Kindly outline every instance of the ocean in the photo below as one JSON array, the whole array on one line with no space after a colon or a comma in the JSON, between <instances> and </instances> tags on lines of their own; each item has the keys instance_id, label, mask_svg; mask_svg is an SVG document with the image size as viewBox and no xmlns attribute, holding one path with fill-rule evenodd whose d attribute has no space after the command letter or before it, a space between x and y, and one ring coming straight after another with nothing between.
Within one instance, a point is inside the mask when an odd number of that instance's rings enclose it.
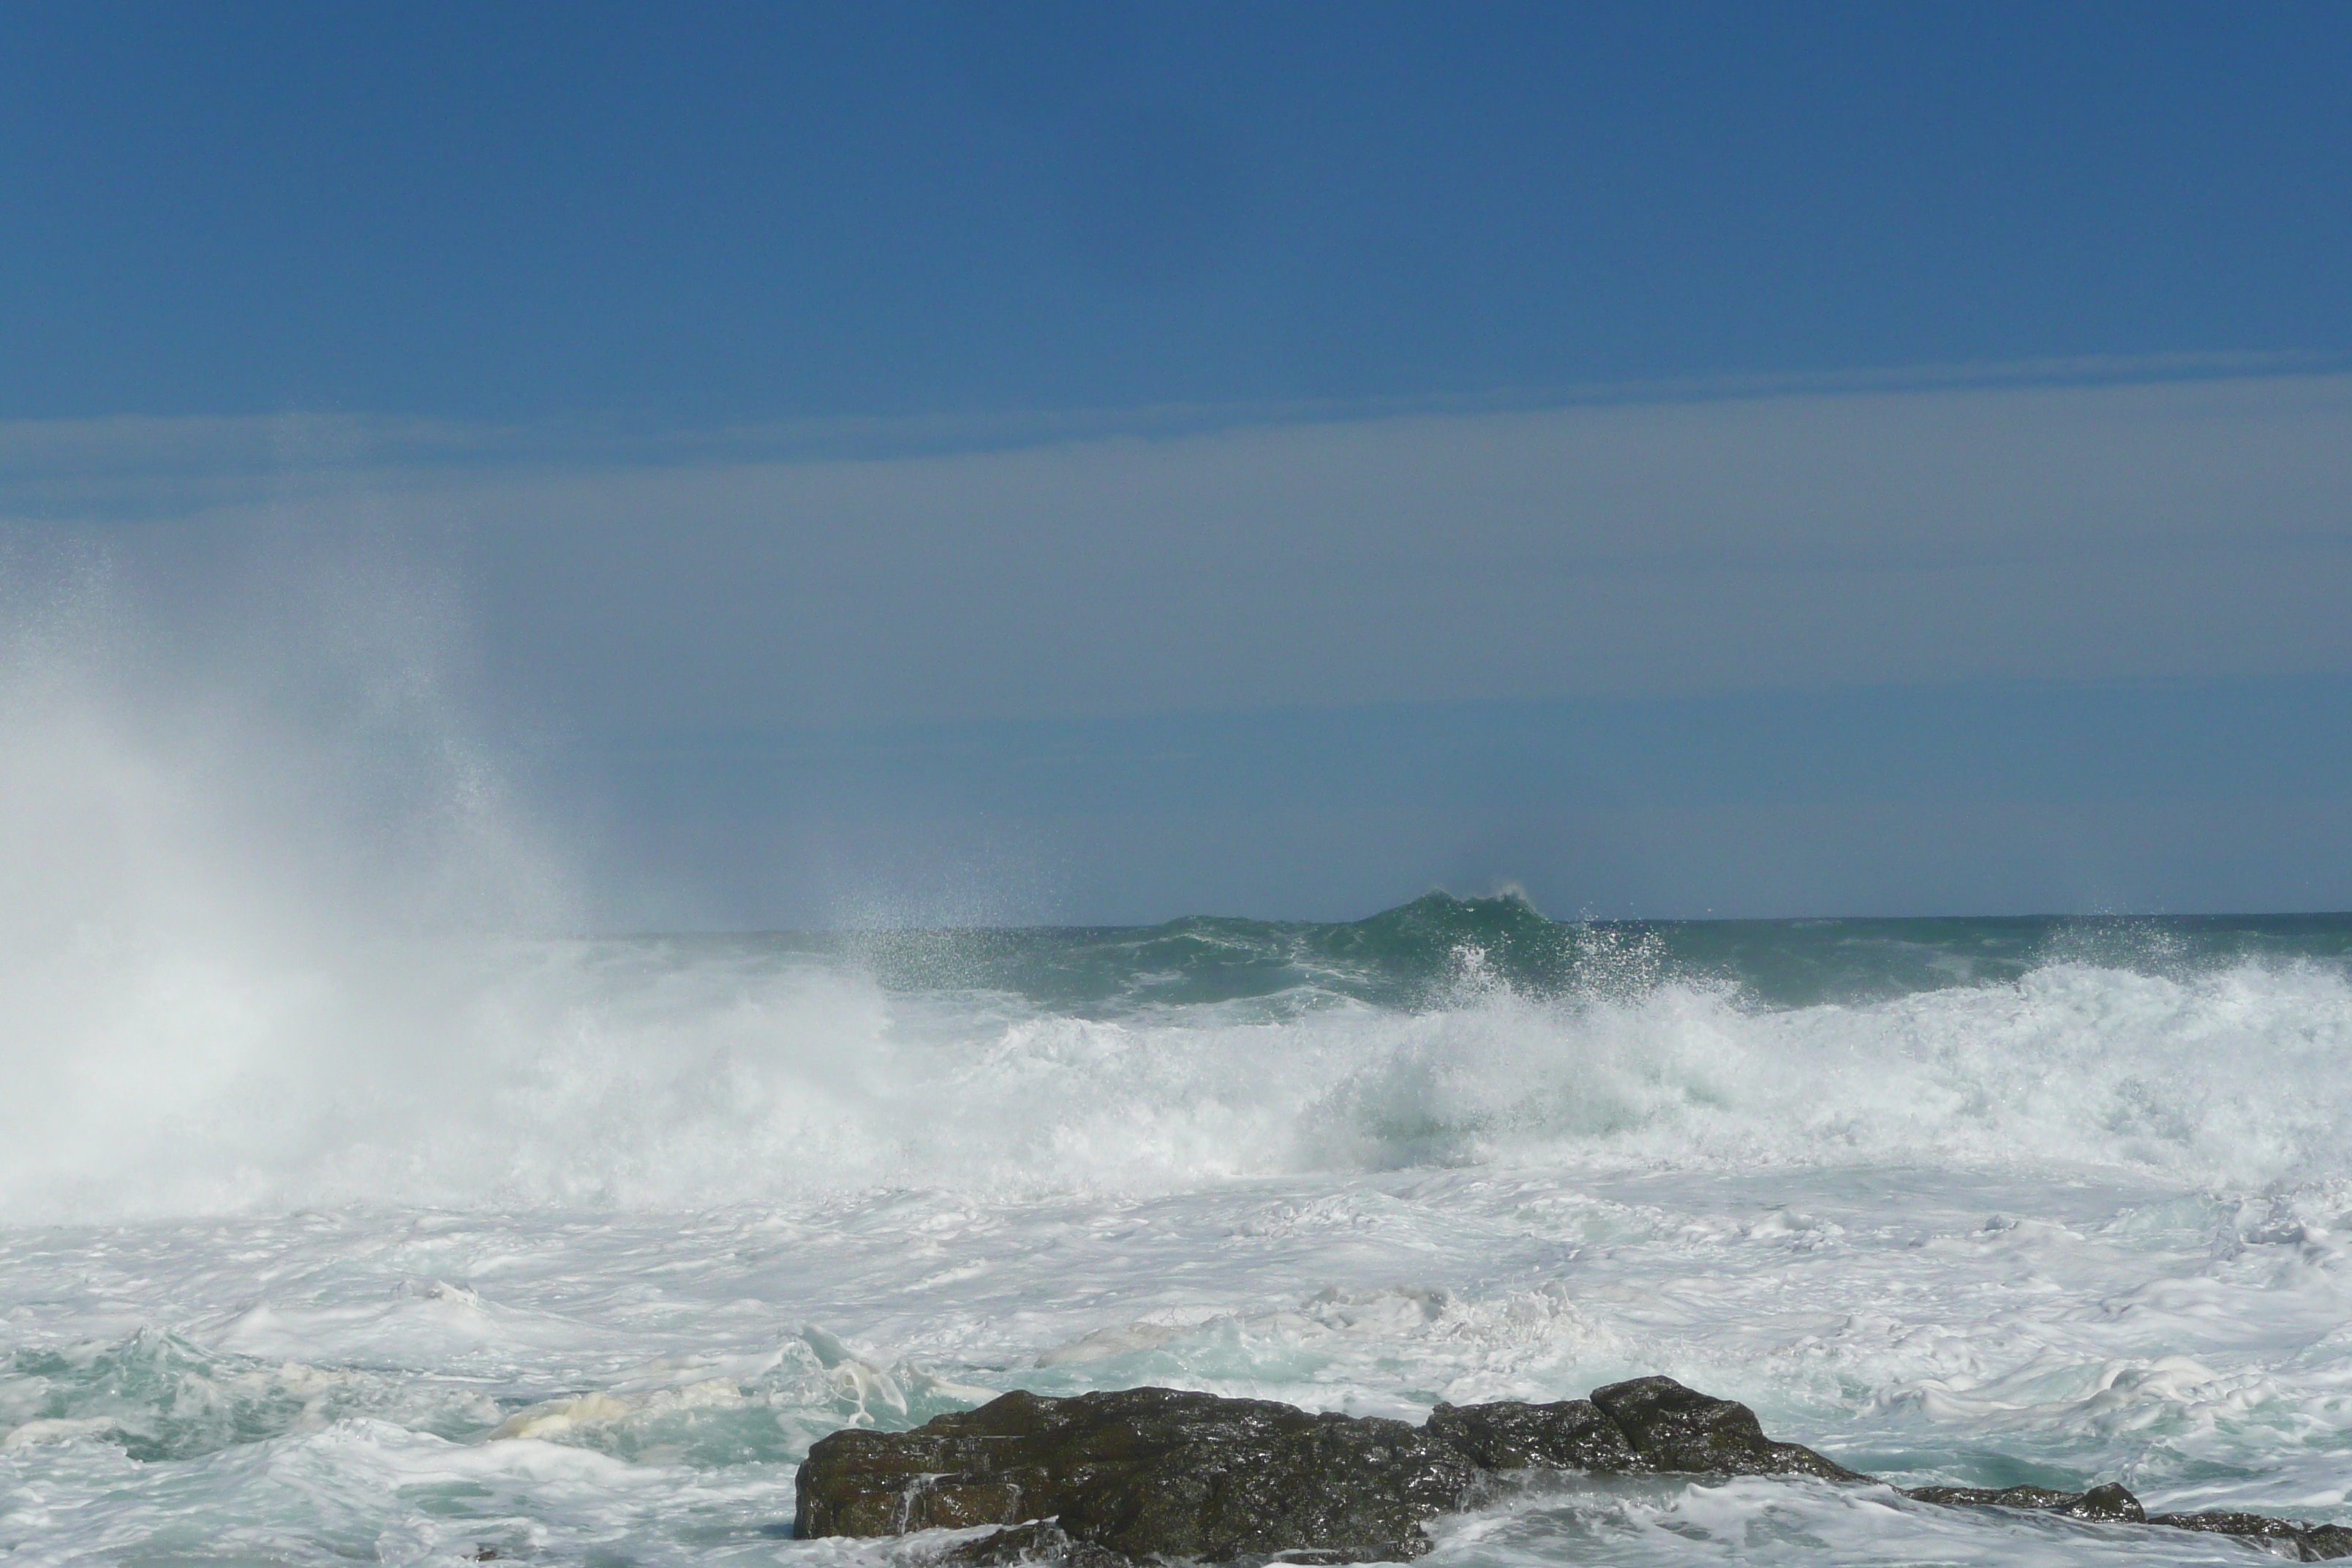
<instances>
[{"instance_id":1,"label":"ocean","mask_svg":"<svg viewBox=\"0 0 2352 1568\"><path fill-rule=\"evenodd\" d=\"M148 952L93 932L0 970L13 1048L0 1131L0 1551L19 1564L914 1564L926 1543L792 1540L795 1467L814 1440L845 1425L904 1427L1017 1387L1055 1394L1158 1384L1419 1420L1438 1400L1556 1399L1648 1372L1753 1405L1770 1432L1903 1484L2126 1483L2153 1509L2233 1508L2352 1524L2352 916L1642 922L1551 921L1518 900L1432 897L1349 924L1193 918L1155 927L467 940L375 931L364 949L243 963L233 942ZM2257 1549L2227 1539L1912 1503L1889 1489L1797 1479L1553 1479L1438 1522L1431 1564L2251 1563Z\"/></svg>"}]
</instances>

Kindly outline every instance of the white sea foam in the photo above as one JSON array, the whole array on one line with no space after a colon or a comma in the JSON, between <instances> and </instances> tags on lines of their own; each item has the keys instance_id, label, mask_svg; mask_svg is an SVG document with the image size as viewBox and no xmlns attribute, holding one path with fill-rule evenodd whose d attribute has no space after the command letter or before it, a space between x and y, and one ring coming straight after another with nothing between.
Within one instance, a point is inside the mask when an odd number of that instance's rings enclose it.
<instances>
[{"instance_id":1,"label":"white sea foam","mask_svg":"<svg viewBox=\"0 0 2352 1568\"><path fill-rule=\"evenodd\" d=\"M1416 1015L1345 1004L1279 1014L1236 1005L1104 1018L1055 1016L1004 995L895 995L856 970L803 959L686 956L656 945L564 942L486 943L461 956L444 944L383 942L339 955L369 963L267 978L115 959L16 981L17 1089L0 1115L0 1203L23 1218L296 1206L354 1201L679 1205L753 1201L887 1186L1157 1193L1206 1179L1496 1160L1603 1169L1913 1163L1991 1168L2105 1167L2241 1190L2345 1175L2352 1142L2352 986L2330 969L2245 967L2180 980L2062 964L2008 985L1936 992L1869 1006L1763 1012L1714 990L1667 984L1633 1000L1529 1000L1496 989Z\"/></svg>"}]
</instances>

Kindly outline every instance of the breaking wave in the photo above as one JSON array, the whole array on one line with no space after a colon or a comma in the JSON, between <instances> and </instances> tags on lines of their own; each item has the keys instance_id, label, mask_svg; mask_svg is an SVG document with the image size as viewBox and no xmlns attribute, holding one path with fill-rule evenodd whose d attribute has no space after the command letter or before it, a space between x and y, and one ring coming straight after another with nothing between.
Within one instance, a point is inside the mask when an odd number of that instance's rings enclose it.
<instances>
[{"instance_id":1,"label":"breaking wave","mask_svg":"<svg viewBox=\"0 0 2352 1568\"><path fill-rule=\"evenodd\" d=\"M0 809L13 837L0 879L0 1213L14 1219L250 1210L348 1203L670 1206L914 1185L988 1192L1157 1190L1240 1176L1481 1162L1627 1167L1897 1162L2133 1166L2183 1182L2253 1186L2336 1174L2352 1144L2352 919L1713 922L1677 926L1550 921L1520 900L1429 897L1363 921L1328 926L1198 917L1152 928L583 940L488 934L577 921L542 853L461 735L432 615L387 612L380 584L354 602L260 595L239 638L149 647L88 586L12 609L13 639L0 649Z\"/></svg>"},{"instance_id":2,"label":"breaking wave","mask_svg":"<svg viewBox=\"0 0 2352 1568\"><path fill-rule=\"evenodd\" d=\"M420 997L334 988L281 1014L214 1002L191 1021L189 990L157 989L114 1028L123 1072L141 1037L194 1054L95 1100L65 1084L11 1100L0 1172L9 1213L166 1212L362 1202L665 1205L737 1202L889 1186L952 1187L1001 1195L1052 1189L1150 1192L1229 1177L1474 1162L1622 1168L1843 1163L2130 1167L2183 1184L2249 1188L2342 1173L2352 1142L2352 985L2320 965L2242 966L2185 979L2055 963L2016 980L1862 1005L1764 1009L1719 986L1666 980L1630 995L1530 996L1470 973L1445 1004L1405 1010L1324 996L1142 1009L1113 1018L1050 1012L1006 993L895 991L847 961L682 955L658 941L485 944L461 967L446 953L417 955ZM362 1014L368 1028L338 1041L316 1026Z\"/></svg>"}]
</instances>

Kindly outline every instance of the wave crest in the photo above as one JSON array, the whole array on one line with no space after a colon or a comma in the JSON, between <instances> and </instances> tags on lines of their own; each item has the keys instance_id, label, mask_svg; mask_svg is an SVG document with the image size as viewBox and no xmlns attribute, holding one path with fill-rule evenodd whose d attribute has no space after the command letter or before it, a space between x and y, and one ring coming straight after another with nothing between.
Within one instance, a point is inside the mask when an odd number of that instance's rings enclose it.
<instances>
[{"instance_id":1,"label":"wave crest","mask_svg":"<svg viewBox=\"0 0 2352 1568\"><path fill-rule=\"evenodd\" d=\"M1284 1012L1234 1004L1155 1009L1108 1020L1052 1012L997 993L890 991L858 966L805 957L686 955L662 942L563 942L486 946L464 968L429 953L394 1039L382 1018L345 1041L222 1011L204 1026L245 1035L180 1065L168 1094L89 1103L68 1093L13 1101L5 1120L44 1131L0 1146L0 1196L13 1215L158 1212L370 1202L667 1206L921 1185L1003 1195L1047 1190L1156 1191L1242 1176L1476 1162L1611 1169L1841 1164L2124 1167L2182 1183L2252 1189L2352 1172L2352 987L2330 967L2244 965L2185 980L2061 963L2011 984L1936 991L1870 1005L1764 1010L1723 988L1666 982L1633 996L1530 997L1502 985L1468 986L1449 1005L1411 1013L1343 1001ZM310 1022L383 1005L383 994L339 997L327 982Z\"/></svg>"}]
</instances>

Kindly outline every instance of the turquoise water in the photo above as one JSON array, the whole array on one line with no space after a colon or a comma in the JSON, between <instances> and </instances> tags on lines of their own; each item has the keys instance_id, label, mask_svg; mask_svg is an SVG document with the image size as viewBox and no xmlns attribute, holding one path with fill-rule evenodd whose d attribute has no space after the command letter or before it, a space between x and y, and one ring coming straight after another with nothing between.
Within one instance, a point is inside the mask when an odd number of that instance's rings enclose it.
<instances>
[{"instance_id":1,"label":"turquoise water","mask_svg":"<svg viewBox=\"0 0 2352 1568\"><path fill-rule=\"evenodd\" d=\"M1327 923L1192 915L1150 927L1045 927L830 934L776 933L648 939L686 952L783 952L855 956L894 990L965 988L1013 992L1041 1006L1086 1013L1318 993L1392 1008L1432 1005L1458 993L1471 952L1486 976L1525 994L1545 996L1643 986L1668 978L1718 986L1756 1005L1777 1008L1875 1002L1951 986L2009 983L2045 965L2074 963L2179 979L2245 963L2352 965L2352 914L1958 917L1666 921L1559 921L1514 896L1461 899L1438 891L1362 920Z\"/></svg>"}]
</instances>

